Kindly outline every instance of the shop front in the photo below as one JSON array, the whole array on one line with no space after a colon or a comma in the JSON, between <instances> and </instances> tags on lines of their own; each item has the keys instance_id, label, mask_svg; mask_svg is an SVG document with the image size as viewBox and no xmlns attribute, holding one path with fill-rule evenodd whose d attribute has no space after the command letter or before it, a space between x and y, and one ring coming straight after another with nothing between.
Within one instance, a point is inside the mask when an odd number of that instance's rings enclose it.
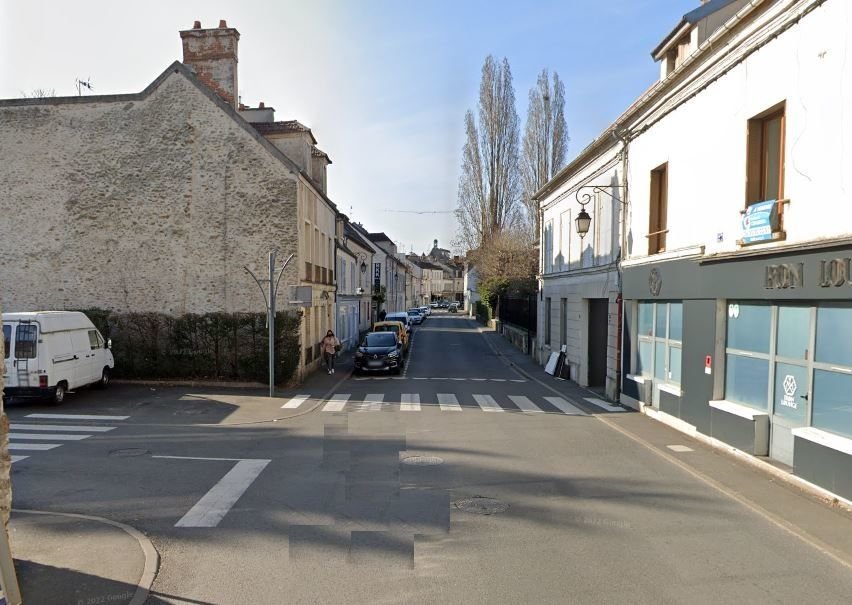
<instances>
[{"instance_id":1,"label":"shop front","mask_svg":"<svg viewBox=\"0 0 852 605\"><path fill-rule=\"evenodd\" d=\"M852 241L802 247L714 256L695 256L660 262L627 261L624 268L624 316L622 401L635 407L648 406L692 428L754 455L769 457L792 468L795 474L845 498L852 499Z\"/></svg>"}]
</instances>

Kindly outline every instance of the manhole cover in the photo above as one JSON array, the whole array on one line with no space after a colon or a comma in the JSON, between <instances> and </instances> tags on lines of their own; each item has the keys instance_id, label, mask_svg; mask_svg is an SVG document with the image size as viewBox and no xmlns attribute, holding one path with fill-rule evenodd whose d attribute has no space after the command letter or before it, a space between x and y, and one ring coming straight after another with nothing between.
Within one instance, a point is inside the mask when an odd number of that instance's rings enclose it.
<instances>
[{"instance_id":1,"label":"manhole cover","mask_svg":"<svg viewBox=\"0 0 852 605\"><path fill-rule=\"evenodd\" d=\"M431 466L443 464L444 460L442 458L435 456L409 456L401 460L402 464L417 466Z\"/></svg>"},{"instance_id":2,"label":"manhole cover","mask_svg":"<svg viewBox=\"0 0 852 605\"><path fill-rule=\"evenodd\" d=\"M147 455L151 453L150 450L139 448L127 448L123 449L119 449L110 451L108 455L119 457L133 457Z\"/></svg>"},{"instance_id":3,"label":"manhole cover","mask_svg":"<svg viewBox=\"0 0 852 605\"><path fill-rule=\"evenodd\" d=\"M455 507L463 511L477 514L488 515L505 512L510 506L506 503L492 498L475 496L476 497L459 500L454 502Z\"/></svg>"}]
</instances>

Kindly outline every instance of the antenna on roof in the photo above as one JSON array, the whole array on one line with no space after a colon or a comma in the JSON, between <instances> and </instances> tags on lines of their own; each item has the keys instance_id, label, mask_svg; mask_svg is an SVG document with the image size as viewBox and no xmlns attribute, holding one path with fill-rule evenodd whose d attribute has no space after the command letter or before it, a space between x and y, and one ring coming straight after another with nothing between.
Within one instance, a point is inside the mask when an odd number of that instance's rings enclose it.
<instances>
[{"instance_id":1,"label":"antenna on roof","mask_svg":"<svg viewBox=\"0 0 852 605\"><path fill-rule=\"evenodd\" d=\"M79 78L75 79L75 84L78 94L78 96L82 96L82 88L85 88L92 92L94 89L90 81L90 77L84 81Z\"/></svg>"}]
</instances>

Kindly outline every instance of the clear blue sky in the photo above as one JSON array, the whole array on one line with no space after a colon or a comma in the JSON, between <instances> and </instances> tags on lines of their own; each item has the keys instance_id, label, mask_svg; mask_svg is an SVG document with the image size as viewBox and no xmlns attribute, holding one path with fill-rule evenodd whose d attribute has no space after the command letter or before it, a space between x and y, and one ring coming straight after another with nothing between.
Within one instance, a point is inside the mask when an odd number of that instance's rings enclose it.
<instances>
[{"instance_id":1,"label":"clear blue sky","mask_svg":"<svg viewBox=\"0 0 852 605\"><path fill-rule=\"evenodd\" d=\"M329 192L341 209L373 231L383 231L407 250L427 251L435 237L446 248L456 233L453 215L417 215L387 212L391 210L452 210L455 206L465 111L476 106L481 65L487 54L509 58L514 77L519 116L525 119L528 91L542 67L559 73L566 86L566 115L570 136L569 159L582 149L658 77L658 68L648 53L686 12L699 5L699 0L639 0L500 2L445 0L412 2L331 0L312 2L147 1L143 4L81 0L69 4L31 0L0 3L0 98L18 97L36 88L54 88L58 96L75 94L73 79L90 77L97 95L142 91L172 60L182 58L178 30L191 28L194 19L213 27L222 18L241 32L239 84L243 102L255 106L260 100L276 108L276 120L298 119L312 128L321 148L330 155Z\"/></svg>"}]
</instances>

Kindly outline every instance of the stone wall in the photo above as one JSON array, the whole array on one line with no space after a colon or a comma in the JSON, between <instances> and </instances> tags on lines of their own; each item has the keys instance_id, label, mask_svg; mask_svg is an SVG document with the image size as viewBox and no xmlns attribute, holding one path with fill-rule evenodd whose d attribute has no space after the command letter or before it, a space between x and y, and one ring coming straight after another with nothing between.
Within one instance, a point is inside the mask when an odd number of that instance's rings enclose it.
<instances>
[{"instance_id":1,"label":"stone wall","mask_svg":"<svg viewBox=\"0 0 852 605\"><path fill-rule=\"evenodd\" d=\"M0 202L3 245L0 249L0 280L5 286L1 299L7 311L99 307L122 311L161 311L166 313L263 311L263 302L254 282L242 269L247 264L260 277L266 270L268 249L278 246L280 258L298 250L296 175L229 108L194 84L177 65L144 94L85 99L50 99L0 102L0 180L5 186ZM292 262L281 284L297 284L299 262ZM287 300L286 288L282 288L279 307Z\"/></svg>"},{"instance_id":2,"label":"stone wall","mask_svg":"<svg viewBox=\"0 0 852 605\"><path fill-rule=\"evenodd\" d=\"M10 515L12 499L11 481L10 477L11 471L11 458L9 450L9 423L7 415L5 413L5 405L3 392L4 386L4 376L5 372L0 373L0 520L2 520L2 528L5 532L8 525ZM0 317L2 314L2 308L0 308ZM0 287L2 287L2 282L0 282Z\"/></svg>"}]
</instances>

